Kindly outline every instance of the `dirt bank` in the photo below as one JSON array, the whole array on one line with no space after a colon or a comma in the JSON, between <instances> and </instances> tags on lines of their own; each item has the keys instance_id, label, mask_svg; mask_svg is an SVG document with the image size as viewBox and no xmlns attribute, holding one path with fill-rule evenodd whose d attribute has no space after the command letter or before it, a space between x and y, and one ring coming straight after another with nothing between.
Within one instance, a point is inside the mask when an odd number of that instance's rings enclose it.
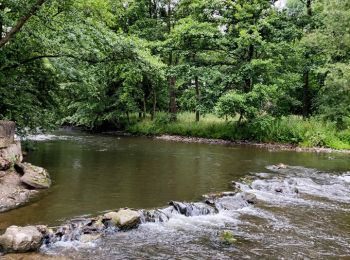
<instances>
[{"instance_id":1,"label":"dirt bank","mask_svg":"<svg viewBox=\"0 0 350 260\"><path fill-rule=\"evenodd\" d=\"M245 141L229 141L221 139L211 139L203 138L191 137L172 135L162 135L158 136L154 136L153 138L159 140L160 140L189 143L203 143L207 144L226 145L230 145L251 146L268 150L271 151L286 151L305 152L328 153L336 152L341 153L346 153L350 154L350 150L337 150L329 148L319 147L305 148L290 144L265 143L260 143Z\"/></svg>"}]
</instances>

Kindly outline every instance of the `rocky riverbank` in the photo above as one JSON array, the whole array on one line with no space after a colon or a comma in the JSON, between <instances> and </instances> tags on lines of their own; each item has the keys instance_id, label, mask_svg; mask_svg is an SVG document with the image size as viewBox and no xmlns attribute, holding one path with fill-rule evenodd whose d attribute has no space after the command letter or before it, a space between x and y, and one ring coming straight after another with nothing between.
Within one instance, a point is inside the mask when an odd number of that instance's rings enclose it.
<instances>
[{"instance_id":1,"label":"rocky riverbank","mask_svg":"<svg viewBox=\"0 0 350 260\"><path fill-rule=\"evenodd\" d=\"M338 150L330 148L320 147L313 147L309 148L305 147L300 147L296 145L289 144L267 143L261 143L246 141L230 141L222 139L214 139L194 137L185 136L171 135L162 135L158 136L154 136L153 138L159 140L188 143L203 143L207 144L226 145L234 145L249 146L266 149L272 151L286 151L305 152L328 153L337 152L350 154L350 150Z\"/></svg>"},{"instance_id":2,"label":"rocky riverbank","mask_svg":"<svg viewBox=\"0 0 350 260\"><path fill-rule=\"evenodd\" d=\"M11 253L24 253L37 251L42 247L49 248L60 242L78 242L83 244L87 244L98 240L105 236L116 232L132 230L136 228L142 223L154 223L165 222L176 215L182 215L186 217L216 214L223 208L228 209L231 207L239 207L243 205L256 204L256 198L254 194L244 192L240 192L236 185L232 185L235 191L209 194L203 196L203 201L194 203L171 201L167 207L149 210L142 209L138 210L123 208L115 211L111 211L93 218L80 218L74 219L60 226L51 228L46 226L28 226L24 227L12 226L7 229L4 234L0 236L0 253L4 254ZM235 205L230 205L224 200L229 197L234 197L237 202Z\"/></svg>"},{"instance_id":3,"label":"rocky riverbank","mask_svg":"<svg viewBox=\"0 0 350 260\"><path fill-rule=\"evenodd\" d=\"M22 163L23 157L20 141L14 141L14 123L2 121L0 121L0 212L4 212L15 208L27 203L30 198L34 195L37 194L40 189L45 189L51 186L51 181L49 175L46 170L40 167L34 166L28 163Z\"/></svg>"}]
</instances>

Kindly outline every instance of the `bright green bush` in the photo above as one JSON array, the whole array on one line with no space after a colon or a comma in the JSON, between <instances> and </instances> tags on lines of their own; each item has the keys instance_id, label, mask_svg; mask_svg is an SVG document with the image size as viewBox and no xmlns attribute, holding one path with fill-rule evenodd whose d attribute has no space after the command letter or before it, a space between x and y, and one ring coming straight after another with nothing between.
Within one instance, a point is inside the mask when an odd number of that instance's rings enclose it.
<instances>
[{"instance_id":1,"label":"bright green bush","mask_svg":"<svg viewBox=\"0 0 350 260\"><path fill-rule=\"evenodd\" d=\"M237 117L226 120L217 117L211 114L207 115L199 122L195 122L195 115L187 112L178 114L178 120L172 123L166 113L160 113L156 116L154 121L149 120L148 118L142 121L136 121L127 127L127 131L134 134L151 135L167 134L196 137L232 140L232 141L245 140L263 142L294 144L305 147L328 147L338 149L350 149L350 128L342 131L338 131L335 123L327 123L317 118L312 118L305 120L298 116L292 116L277 118L267 115L261 116L250 121L246 121L238 125Z\"/></svg>"}]
</instances>

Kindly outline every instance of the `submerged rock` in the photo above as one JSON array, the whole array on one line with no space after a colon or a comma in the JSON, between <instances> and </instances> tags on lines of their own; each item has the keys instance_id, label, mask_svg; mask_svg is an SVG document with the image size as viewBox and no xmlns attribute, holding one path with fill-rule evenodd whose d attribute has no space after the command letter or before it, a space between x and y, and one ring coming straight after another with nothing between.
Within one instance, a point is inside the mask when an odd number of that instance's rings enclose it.
<instances>
[{"instance_id":1,"label":"submerged rock","mask_svg":"<svg viewBox=\"0 0 350 260\"><path fill-rule=\"evenodd\" d=\"M226 191L228 192L224 192L212 193L206 194L202 196L205 199L215 199L224 197L229 196L233 196L238 192L230 191Z\"/></svg>"},{"instance_id":2,"label":"submerged rock","mask_svg":"<svg viewBox=\"0 0 350 260\"><path fill-rule=\"evenodd\" d=\"M217 213L217 209L211 205L209 204L199 202L197 203L190 203L182 202L172 201L168 204L172 206L173 206L177 212L183 215L188 216L194 216L207 215Z\"/></svg>"},{"instance_id":3,"label":"submerged rock","mask_svg":"<svg viewBox=\"0 0 350 260\"><path fill-rule=\"evenodd\" d=\"M110 220L115 225L122 229L130 229L136 227L139 223L140 225L141 218L141 214L137 211L132 210L128 209L121 209L117 212L110 212L105 214L104 217L105 219Z\"/></svg>"},{"instance_id":4,"label":"submerged rock","mask_svg":"<svg viewBox=\"0 0 350 260\"><path fill-rule=\"evenodd\" d=\"M17 163L16 166L17 171L22 172L23 176L21 177L21 181L26 184L34 188L39 189L44 189L49 188L51 184L51 180L49 175L47 171L43 168L31 165L30 163Z\"/></svg>"},{"instance_id":5,"label":"submerged rock","mask_svg":"<svg viewBox=\"0 0 350 260\"><path fill-rule=\"evenodd\" d=\"M88 243L93 242L101 238L101 234L83 234L82 236L81 234L79 241L83 243Z\"/></svg>"},{"instance_id":6,"label":"submerged rock","mask_svg":"<svg viewBox=\"0 0 350 260\"><path fill-rule=\"evenodd\" d=\"M24 252L35 251L39 249L42 244L44 236L42 232L42 227L39 228L35 226L20 227L14 226L10 226L12 227L7 228L6 232L0 237L0 246L4 252L8 253L11 252Z\"/></svg>"},{"instance_id":7,"label":"submerged rock","mask_svg":"<svg viewBox=\"0 0 350 260\"><path fill-rule=\"evenodd\" d=\"M283 191L283 189L279 187L277 188L275 188L275 192L280 193L284 192Z\"/></svg>"}]
</instances>

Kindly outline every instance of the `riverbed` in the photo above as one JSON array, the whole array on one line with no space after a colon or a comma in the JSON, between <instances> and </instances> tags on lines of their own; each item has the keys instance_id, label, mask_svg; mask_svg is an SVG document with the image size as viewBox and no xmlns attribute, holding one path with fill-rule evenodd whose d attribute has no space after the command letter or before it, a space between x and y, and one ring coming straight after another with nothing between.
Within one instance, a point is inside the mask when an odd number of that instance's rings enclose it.
<instances>
[{"instance_id":1,"label":"riverbed","mask_svg":"<svg viewBox=\"0 0 350 260\"><path fill-rule=\"evenodd\" d=\"M42 250L46 253L65 256L77 259L163 259L167 258L184 259L280 258L322 258L350 256L350 162L348 154L334 153L329 154L280 151L272 151L247 146L221 145L170 142L143 137L120 137L105 135L94 135L73 131L63 131L53 134L33 137L37 150L28 154L27 161L47 169L51 175L53 182L52 188L34 199L29 205L0 215L0 230L14 224L18 225L37 224L59 225L72 218L83 216L94 216L102 212L123 207L146 209L166 206L172 200L193 202L202 200L202 194L232 190L232 181L239 182L241 190L257 195L258 202L254 205L242 203L235 197L230 197L221 202L222 208L216 214L185 216L177 213L164 223L144 223L136 230L108 235L96 242L83 245L75 242L63 243ZM223 245L219 234L224 230L231 230L238 241L233 245ZM291 165L288 169L275 171L271 166L280 163Z\"/></svg>"}]
</instances>

